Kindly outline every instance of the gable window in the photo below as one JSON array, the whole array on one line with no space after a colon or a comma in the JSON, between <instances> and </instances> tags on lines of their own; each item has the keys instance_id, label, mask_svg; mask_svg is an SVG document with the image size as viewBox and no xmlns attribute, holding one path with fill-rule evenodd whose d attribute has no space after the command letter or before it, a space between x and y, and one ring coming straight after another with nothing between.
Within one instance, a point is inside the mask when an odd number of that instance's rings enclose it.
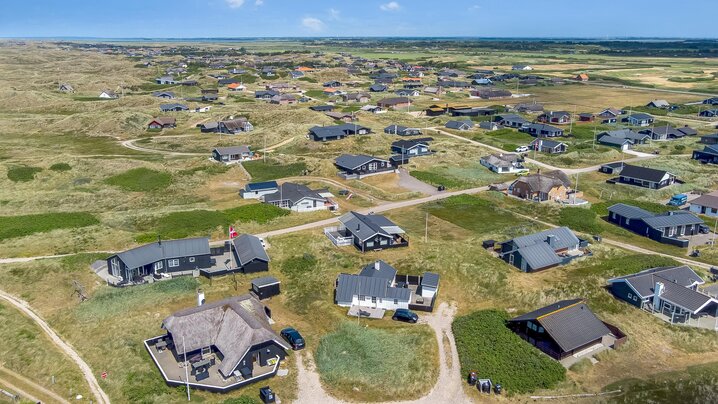
<instances>
[{"instance_id":1,"label":"gable window","mask_svg":"<svg viewBox=\"0 0 718 404\"><path fill-rule=\"evenodd\" d=\"M189 262L194 263L196 259L194 258L196 257L189 257Z\"/></svg>"},{"instance_id":2,"label":"gable window","mask_svg":"<svg viewBox=\"0 0 718 404\"><path fill-rule=\"evenodd\" d=\"M181 264L179 264L179 259L171 259L169 260L168 261L168 267L177 267Z\"/></svg>"},{"instance_id":3,"label":"gable window","mask_svg":"<svg viewBox=\"0 0 718 404\"><path fill-rule=\"evenodd\" d=\"M633 296L632 293L628 293L627 297L629 298L627 299L632 299Z\"/></svg>"}]
</instances>

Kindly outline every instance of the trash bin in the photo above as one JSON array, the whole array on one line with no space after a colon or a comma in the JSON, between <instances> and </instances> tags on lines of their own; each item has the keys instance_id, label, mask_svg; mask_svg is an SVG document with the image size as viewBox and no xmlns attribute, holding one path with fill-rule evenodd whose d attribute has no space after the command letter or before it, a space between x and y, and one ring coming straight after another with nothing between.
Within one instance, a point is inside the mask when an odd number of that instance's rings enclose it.
<instances>
[{"instance_id":1,"label":"trash bin","mask_svg":"<svg viewBox=\"0 0 718 404\"><path fill-rule=\"evenodd\" d=\"M260 398L264 404L275 403L276 399L275 395L269 386L265 386L265 387L260 388Z\"/></svg>"}]
</instances>

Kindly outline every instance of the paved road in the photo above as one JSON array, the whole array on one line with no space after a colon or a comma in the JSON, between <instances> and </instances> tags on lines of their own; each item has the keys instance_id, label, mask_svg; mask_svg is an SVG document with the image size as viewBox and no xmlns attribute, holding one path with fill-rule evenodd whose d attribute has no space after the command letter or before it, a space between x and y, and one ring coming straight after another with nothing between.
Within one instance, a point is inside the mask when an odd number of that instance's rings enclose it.
<instances>
[{"instance_id":1,"label":"paved road","mask_svg":"<svg viewBox=\"0 0 718 404\"><path fill-rule=\"evenodd\" d=\"M436 382L428 394L415 400L396 402L387 402L391 404L429 404L450 402L455 403L468 403L472 401L466 396L462 385L464 379L461 374L460 363L451 327L456 311L456 306L442 302L434 313L420 316L420 322L429 325L435 334L439 349L439 374ZM330 396L322 387L315 365L309 357L307 351L297 354L298 399L293 402L297 404L345 404L346 402ZM448 347L444 342L445 336L448 341Z\"/></svg>"},{"instance_id":2,"label":"paved road","mask_svg":"<svg viewBox=\"0 0 718 404\"><path fill-rule=\"evenodd\" d=\"M551 170L560 170L569 175L580 173L593 172L598 170L602 165L608 163L603 163L587 167L579 168L563 168L544 163L531 158L525 158L526 162ZM498 152L503 153L507 153L507 151L497 147L483 143L461 136L447 132L436 127L427 128L427 129L436 131L437 133L448 136ZM622 160L627 163L659 157L656 155L638 152L634 152L629 154L637 155L637 157L626 159Z\"/></svg>"},{"instance_id":3,"label":"paved road","mask_svg":"<svg viewBox=\"0 0 718 404\"><path fill-rule=\"evenodd\" d=\"M78 366L83 374L85 379L89 385L97 403L102 404L110 404L109 398L99 384L94 374L89 366L80 356L74 348L63 340L31 307L28 303L20 299L0 290L0 298L6 301L21 311L36 323L48 336L55 345L72 359Z\"/></svg>"}]
</instances>

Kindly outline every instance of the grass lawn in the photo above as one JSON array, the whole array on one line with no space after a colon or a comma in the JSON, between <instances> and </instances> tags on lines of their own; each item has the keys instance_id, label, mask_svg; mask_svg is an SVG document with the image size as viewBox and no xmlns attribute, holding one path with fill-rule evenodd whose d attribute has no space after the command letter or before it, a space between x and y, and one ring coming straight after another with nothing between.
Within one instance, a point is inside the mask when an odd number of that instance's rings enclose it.
<instances>
[{"instance_id":1,"label":"grass lawn","mask_svg":"<svg viewBox=\"0 0 718 404\"><path fill-rule=\"evenodd\" d=\"M137 236L135 241L142 242L148 242L156 240L158 236L168 239L184 238L195 235L204 235L220 227L226 228L231 225L238 223L254 222L264 224L276 218L289 215L289 211L272 205L261 203L254 203L224 210L195 210L174 212L137 223L135 227L144 233Z\"/></svg>"},{"instance_id":2,"label":"grass lawn","mask_svg":"<svg viewBox=\"0 0 718 404\"><path fill-rule=\"evenodd\" d=\"M7 178L14 182L27 182L31 181L35 179L35 175L44 169L37 167L23 166L9 167L7 173Z\"/></svg>"},{"instance_id":3,"label":"grass lawn","mask_svg":"<svg viewBox=\"0 0 718 404\"><path fill-rule=\"evenodd\" d=\"M127 171L121 174L115 175L106 179L105 182L110 185L117 186L127 191L138 192L158 191L167 188L171 182L171 174L142 167L138 167Z\"/></svg>"},{"instance_id":4,"label":"grass lawn","mask_svg":"<svg viewBox=\"0 0 718 404\"><path fill-rule=\"evenodd\" d=\"M302 175L307 168L306 163L302 162L287 164L282 164L276 161L269 161L265 163L261 160L256 160L242 163L243 167L250 173L253 182L259 182L279 179L289 177Z\"/></svg>"},{"instance_id":5,"label":"grass lawn","mask_svg":"<svg viewBox=\"0 0 718 404\"><path fill-rule=\"evenodd\" d=\"M71 212L69 213L54 213L14 216L0 216L0 240L25 236L36 233L46 232L57 229L68 229L84 227L98 224L99 220L92 214L85 212Z\"/></svg>"},{"instance_id":6,"label":"grass lawn","mask_svg":"<svg viewBox=\"0 0 718 404\"><path fill-rule=\"evenodd\" d=\"M438 356L436 340L432 331L426 326L411 326L388 329L373 328L348 321L342 323L335 331L325 336L320 340L316 356L317 368L323 383L330 391L335 390L352 391L352 399L362 401L384 401L398 398L407 399L421 396L432 387L438 371L434 365Z\"/></svg>"},{"instance_id":7,"label":"grass lawn","mask_svg":"<svg viewBox=\"0 0 718 404\"><path fill-rule=\"evenodd\" d=\"M535 348L508 329L504 323L511 317L505 312L497 310L485 310L456 318L452 326L454 333L463 376L474 370L480 378L489 378L495 383L501 384L509 395L529 393L539 389L548 389L554 387L565 378L565 370L563 366Z\"/></svg>"}]
</instances>

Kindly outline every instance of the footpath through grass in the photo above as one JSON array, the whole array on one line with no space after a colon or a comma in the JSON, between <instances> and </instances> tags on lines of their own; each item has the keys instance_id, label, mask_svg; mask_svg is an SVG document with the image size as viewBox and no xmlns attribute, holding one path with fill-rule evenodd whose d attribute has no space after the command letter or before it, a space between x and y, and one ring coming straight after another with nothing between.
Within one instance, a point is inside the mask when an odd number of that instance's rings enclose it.
<instances>
[{"instance_id":1,"label":"footpath through grass","mask_svg":"<svg viewBox=\"0 0 718 404\"><path fill-rule=\"evenodd\" d=\"M509 395L529 393L539 389L549 389L554 387L565 378L566 370L559 362L555 361L535 348L508 329L504 323L510 318L506 312L497 310L484 310L456 318L452 325L463 376L474 370L480 378L489 378L495 383L501 384Z\"/></svg>"},{"instance_id":2,"label":"footpath through grass","mask_svg":"<svg viewBox=\"0 0 718 404\"><path fill-rule=\"evenodd\" d=\"M373 328L347 321L342 323L336 331L325 336L320 340L316 356L317 367L323 382L335 392L358 401L377 401L394 400L398 397L404 399L420 396L431 388L438 373L436 366L437 346L433 333L426 326L417 326L403 327L390 330Z\"/></svg>"},{"instance_id":3,"label":"footpath through grass","mask_svg":"<svg viewBox=\"0 0 718 404\"><path fill-rule=\"evenodd\" d=\"M36 233L46 232L57 229L79 228L98 224L99 220L92 214L85 212L69 212L67 213L51 213L27 215L15 216L0 216L0 240L30 235Z\"/></svg>"}]
</instances>

